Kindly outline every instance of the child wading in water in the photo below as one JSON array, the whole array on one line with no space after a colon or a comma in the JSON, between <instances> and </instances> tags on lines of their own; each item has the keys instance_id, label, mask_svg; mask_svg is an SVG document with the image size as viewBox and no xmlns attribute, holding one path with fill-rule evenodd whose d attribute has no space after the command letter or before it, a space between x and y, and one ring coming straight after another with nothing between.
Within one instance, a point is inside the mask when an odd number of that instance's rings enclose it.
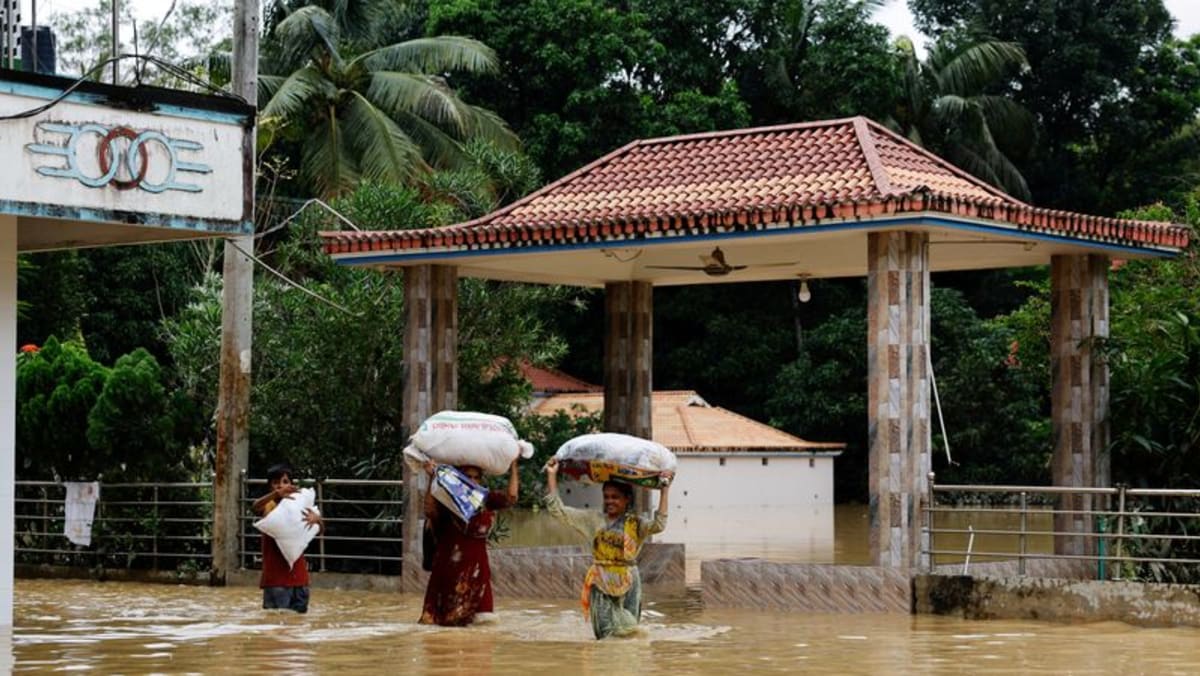
<instances>
[{"instance_id":1,"label":"child wading in water","mask_svg":"<svg viewBox=\"0 0 1200 676\"><path fill-rule=\"evenodd\" d=\"M274 539L264 533L261 537L262 549L262 568L260 584L263 594L263 609L288 609L301 613L307 613L309 600L309 575L305 558L302 554L290 568ZM285 462L269 467L267 474L270 491L254 502L252 509L257 516L265 518L280 502L300 490L293 482L294 469ZM309 509L304 512L304 519L307 524L314 525L323 533L323 521L316 511Z\"/></svg>"}]
</instances>

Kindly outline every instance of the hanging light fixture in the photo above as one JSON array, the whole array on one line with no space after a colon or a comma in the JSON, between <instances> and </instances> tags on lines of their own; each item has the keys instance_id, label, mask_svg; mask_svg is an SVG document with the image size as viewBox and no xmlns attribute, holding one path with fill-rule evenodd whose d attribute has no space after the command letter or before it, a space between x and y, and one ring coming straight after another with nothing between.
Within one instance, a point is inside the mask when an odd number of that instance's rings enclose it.
<instances>
[{"instance_id":1,"label":"hanging light fixture","mask_svg":"<svg viewBox=\"0 0 1200 676\"><path fill-rule=\"evenodd\" d=\"M799 276L801 281L797 297L800 302L805 303L810 302L812 295L807 282L808 275L802 274Z\"/></svg>"}]
</instances>

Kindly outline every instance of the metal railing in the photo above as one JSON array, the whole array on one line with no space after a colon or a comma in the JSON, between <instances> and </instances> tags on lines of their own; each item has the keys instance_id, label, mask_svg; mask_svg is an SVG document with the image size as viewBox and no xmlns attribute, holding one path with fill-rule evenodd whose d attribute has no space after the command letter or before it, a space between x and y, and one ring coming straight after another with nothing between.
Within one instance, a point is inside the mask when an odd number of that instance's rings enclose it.
<instances>
[{"instance_id":1,"label":"metal railing","mask_svg":"<svg viewBox=\"0 0 1200 676\"><path fill-rule=\"evenodd\" d=\"M45 564L92 568L132 568L157 570L208 569L211 557L212 488L210 483L175 482L169 483L102 483L93 518L91 544L86 547L74 545L64 536L66 491L63 483L47 481L16 481L15 486L14 508L16 562L31 564Z\"/></svg>"},{"instance_id":2,"label":"metal railing","mask_svg":"<svg viewBox=\"0 0 1200 676\"><path fill-rule=\"evenodd\" d=\"M62 483L49 481L16 481L15 486L15 554L17 563L54 565L81 568L207 571L211 567L212 483L101 483L93 520L91 544L85 547L72 544L64 535L66 490ZM299 483L314 488L326 531L313 542L306 553L312 570L393 575L400 574L403 481L325 479ZM240 550L243 568L256 569L261 566L260 545L261 537L252 524L256 517L249 511L255 497L266 491L266 480L243 478Z\"/></svg>"},{"instance_id":3,"label":"metal railing","mask_svg":"<svg viewBox=\"0 0 1200 676\"><path fill-rule=\"evenodd\" d=\"M945 564L962 564L965 575L973 562L1015 562L1017 575L1026 575L1031 561L1077 562L1081 565L1094 564L1096 579L1149 579L1157 581L1200 582L1200 535L1192 535L1200 530L1200 490L1172 489L1136 489L1121 485L1108 487L1021 486L1003 485L937 485L934 474L930 473L923 526L922 567L932 571Z\"/></svg>"},{"instance_id":4,"label":"metal railing","mask_svg":"<svg viewBox=\"0 0 1200 676\"><path fill-rule=\"evenodd\" d=\"M297 482L299 486L313 488L325 528L324 533L316 538L305 554L310 570L334 572L399 575L402 558L403 481L397 480L319 479ZM243 474L241 493L243 506L240 551L243 568L256 569L261 567L261 535L252 525L256 517L249 509L257 497L267 492L267 479L248 478Z\"/></svg>"}]
</instances>

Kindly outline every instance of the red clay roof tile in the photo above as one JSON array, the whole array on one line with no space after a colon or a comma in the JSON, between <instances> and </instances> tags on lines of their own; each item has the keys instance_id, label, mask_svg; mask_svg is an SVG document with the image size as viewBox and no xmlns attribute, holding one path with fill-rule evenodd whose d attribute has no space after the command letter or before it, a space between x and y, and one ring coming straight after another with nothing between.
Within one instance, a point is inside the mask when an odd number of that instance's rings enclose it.
<instances>
[{"instance_id":1,"label":"red clay roof tile","mask_svg":"<svg viewBox=\"0 0 1200 676\"><path fill-rule=\"evenodd\" d=\"M1191 230L1184 226L1087 216L1032 207L990 186L868 119L856 118L635 141L516 202L479 219L442 228L385 232L323 232L326 251L333 255L358 251L357 242L378 241L384 249L419 249L442 246L447 242L466 250L499 240L499 247L528 246L529 240L545 245L591 239L605 241L651 230L697 231L743 229L784 220L790 226L826 218L868 218L885 214L926 211L999 221L1027 229L1133 246L1187 247Z\"/></svg>"}]
</instances>

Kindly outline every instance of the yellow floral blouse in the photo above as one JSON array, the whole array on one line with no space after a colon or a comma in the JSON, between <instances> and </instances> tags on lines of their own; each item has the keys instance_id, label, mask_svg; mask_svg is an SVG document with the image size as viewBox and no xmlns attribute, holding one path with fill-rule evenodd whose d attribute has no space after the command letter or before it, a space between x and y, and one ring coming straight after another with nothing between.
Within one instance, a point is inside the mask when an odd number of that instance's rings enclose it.
<instances>
[{"instance_id":1,"label":"yellow floral blouse","mask_svg":"<svg viewBox=\"0 0 1200 676\"><path fill-rule=\"evenodd\" d=\"M652 520L643 519L631 512L610 521L600 512L566 507L557 493L544 497L544 503L549 512L559 520L567 524L593 542L593 564L586 575L581 593L581 601L585 614L590 608L590 593L593 587L610 596L619 597L627 593L633 584L634 576L638 575L637 557L647 536L664 531L667 521L667 515L656 511Z\"/></svg>"}]
</instances>

